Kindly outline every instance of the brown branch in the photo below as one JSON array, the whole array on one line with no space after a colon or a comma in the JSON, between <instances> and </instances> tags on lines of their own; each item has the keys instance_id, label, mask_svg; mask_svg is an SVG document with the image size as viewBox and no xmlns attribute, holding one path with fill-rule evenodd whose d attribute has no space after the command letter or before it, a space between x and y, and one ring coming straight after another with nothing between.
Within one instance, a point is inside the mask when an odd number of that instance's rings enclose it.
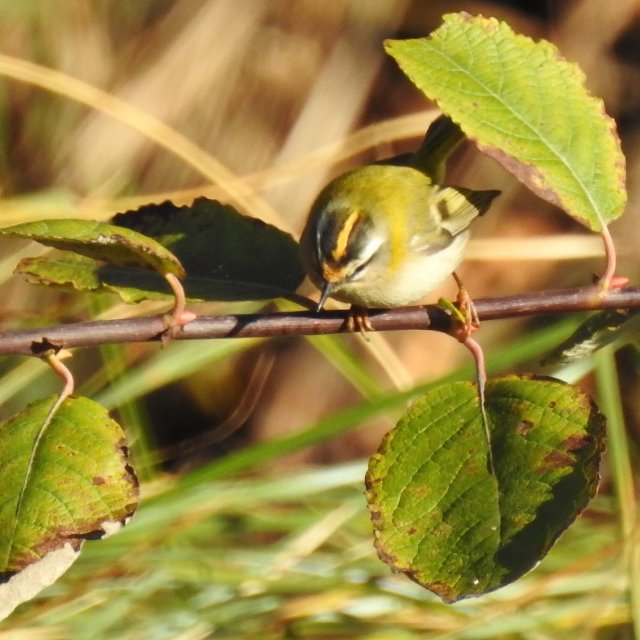
<instances>
[{"instance_id":1,"label":"brown branch","mask_svg":"<svg viewBox=\"0 0 640 640\"><path fill-rule=\"evenodd\" d=\"M33 355L44 340L54 347L75 348L117 343L155 341L161 339L167 323L162 315L122 320L77 323L36 329L0 332L0 354L14 354ZM183 327L175 339L198 339L308 335L335 333L347 330L348 311L331 311L318 313L300 310L300 312L235 315L201 316ZM481 321L554 313L586 311L614 308L640 308L640 287L603 292L596 287L542 292L499 298L476 299L474 303ZM454 320L438 305L426 305L384 310L369 310L370 329L377 331L414 330L430 330L448 333L454 333Z\"/></svg>"}]
</instances>

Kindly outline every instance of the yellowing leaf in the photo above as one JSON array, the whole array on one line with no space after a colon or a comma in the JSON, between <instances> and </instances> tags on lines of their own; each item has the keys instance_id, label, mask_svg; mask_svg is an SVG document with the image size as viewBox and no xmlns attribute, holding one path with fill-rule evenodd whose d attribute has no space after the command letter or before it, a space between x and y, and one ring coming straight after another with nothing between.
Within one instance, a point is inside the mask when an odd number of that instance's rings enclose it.
<instances>
[{"instance_id":1,"label":"yellowing leaf","mask_svg":"<svg viewBox=\"0 0 640 640\"><path fill-rule=\"evenodd\" d=\"M20 574L29 567L40 565L28 574L45 583L71 563L84 540L100 537L120 527L136 510L138 499L138 483L128 461L122 428L108 416L104 408L87 398L67 398L56 412L36 445L38 436L56 397L41 400L31 405L22 412L0 425L0 565L0 610L7 614L7 601L13 602L9 611L18 603L11 600L16 594L25 593L25 587L17 589Z\"/></svg>"}]
</instances>

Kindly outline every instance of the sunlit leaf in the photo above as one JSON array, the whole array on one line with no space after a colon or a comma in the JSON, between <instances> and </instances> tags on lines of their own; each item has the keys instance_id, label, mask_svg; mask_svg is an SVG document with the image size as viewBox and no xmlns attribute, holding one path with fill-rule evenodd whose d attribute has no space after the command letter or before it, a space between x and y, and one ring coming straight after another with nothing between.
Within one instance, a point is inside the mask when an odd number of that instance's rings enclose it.
<instances>
[{"instance_id":1,"label":"sunlit leaf","mask_svg":"<svg viewBox=\"0 0 640 640\"><path fill-rule=\"evenodd\" d=\"M475 17L461 13L445 15L443 25L426 38L388 41L386 47L405 73L427 97L435 101L483 151L494 158L541 197L561 207L573 217L593 230L600 230L608 222L620 216L626 203L625 162L614 122L605 112L603 102L589 94L585 87L584 74L576 65L562 58L555 46L544 40L537 42L513 32L507 24L494 18Z\"/></svg>"},{"instance_id":2,"label":"sunlit leaf","mask_svg":"<svg viewBox=\"0 0 640 640\"><path fill-rule=\"evenodd\" d=\"M122 266L131 266L156 270L161 274L170 273L179 277L184 276L184 269L176 257L158 242L140 233L128 229L97 221L74 219L50 219L0 228L0 236L25 238L39 242L47 246L70 251L95 259Z\"/></svg>"},{"instance_id":3,"label":"sunlit leaf","mask_svg":"<svg viewBox=\"0 0 640 640\"><path fill-rule=\"evenodd\" d=\"M33 404L0 426L0 607L0 616L6 616L19 603L35 594L34 586L44 586L58 577L75 558L84 540L99 538L120 528L135 511L138 500L138 483L128 461L123 432L119 425L109 417L105 409L87 398L69 398L64 401L43 432L42 428L56 398L46 398Z\"/></svg>"}]
</instances>

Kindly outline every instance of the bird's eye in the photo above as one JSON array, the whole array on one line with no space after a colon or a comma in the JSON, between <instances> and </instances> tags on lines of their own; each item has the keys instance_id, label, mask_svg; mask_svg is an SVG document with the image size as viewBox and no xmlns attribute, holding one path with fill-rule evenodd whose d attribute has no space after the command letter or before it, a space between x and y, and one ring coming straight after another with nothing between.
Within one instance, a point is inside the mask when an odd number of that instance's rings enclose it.
<instances>
[{"instance_id":1,"label":"bird's eye","mask_svg":"<svg viewBox=\"0 0 640 640\"><path fill-rule=\"evenodd\" d=\"M351 272L350 277L352 280L360 278L364 273L370 264L374 256L371 257L355 266Z\"/></svg>"}]
</instances>

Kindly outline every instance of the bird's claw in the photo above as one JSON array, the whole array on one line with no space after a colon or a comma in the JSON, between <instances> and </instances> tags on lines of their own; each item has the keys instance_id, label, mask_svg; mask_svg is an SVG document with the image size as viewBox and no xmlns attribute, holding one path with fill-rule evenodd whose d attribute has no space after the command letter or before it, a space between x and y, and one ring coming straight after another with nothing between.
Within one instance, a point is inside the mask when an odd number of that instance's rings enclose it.
<instances>
[{"instance_id":1,"label":"bird's claw","mask_svg":"<svg viewBox=\"0 0 640 640\"><path fill-rule=\"evenodd\" d=\"M359 332L363 339L369 343L370 339L367 334L368 331L374 331L369 317L367 308L355 305L352 305L347 316L345 325L347 330L351 332Z\"/></svg>"},{"instance_id":2,"label":"bird's claw","mask_svg":"<svg viewBox=\"0 0 640 640\"><path fill-rule=\"evenodd\" d=\"M476 308L471 297L459 277L454 272L453 276L458 286L458 290L455 302L442 298L438 301L439 306L449 313L456 320L457 324L454 330L454 335L461 343L465 343L468 337L480 327L480 323Z\"/></svg>"}]
</instances>

